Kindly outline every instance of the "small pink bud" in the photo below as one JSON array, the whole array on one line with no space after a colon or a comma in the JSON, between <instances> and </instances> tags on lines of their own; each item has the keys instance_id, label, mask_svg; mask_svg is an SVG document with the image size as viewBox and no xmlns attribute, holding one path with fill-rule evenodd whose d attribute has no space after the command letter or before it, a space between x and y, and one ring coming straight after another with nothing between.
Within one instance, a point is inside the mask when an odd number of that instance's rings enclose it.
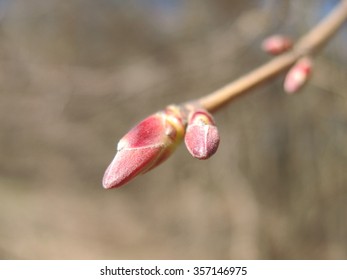
<instances>
[{"instance_id":1,"label":"small pink bud","mask_svg":"<svg viewBox=\"0 0 347 280\"><path fill-rule=\"evenodd\" d=\"M262 49L266 52L273 55L277 55L282 53L290 49L291 49L293 44L291 39L288 37L281 35L274 35L265 39L262 43Z\"/></svg>"},{"instance_id":2,"label":"small pink bud","mask_svg":"<svg viewBox=\"0 0 347 280\"><path fill-rule=\"evenodd\" d=\"M188 150L192 156L198 159L207 159L213 155L216 151L219 145L220 140L218 130L215 124L212 116L205 110L200 109L191 113L189 117L185 137L185 143Z\"/></svg>"},{"instance_id":3,"label":"small pink bud","mask_svg":"<svg viewBox=\"0 0 347 280\"><path fill-rule=\"evenodd\" d=\"M290 69L285 78L284 85L284 90L289 94L295 93L296 92L300 89L301 89L308 79L311 73L312 69L312 63L311 59L307 58L302 58Z\"/></svg>"},{"instance_id":4,"label":"small pink bud","mask_svg":"<svg viewBox=\"0 0 347 280\"><path fill-rule=\"evenodd\" d=\"M103 186L107 189L119 187L128 182L136 176L145 173L159 164L169 157L183 138L184 132L184 125L178 108L174 106L170 106L164 111L159 112L148 117L133 128L119 141L117 148L117 152L115 157L105 172L103 179Z\"/></svg>"}]
</instances>

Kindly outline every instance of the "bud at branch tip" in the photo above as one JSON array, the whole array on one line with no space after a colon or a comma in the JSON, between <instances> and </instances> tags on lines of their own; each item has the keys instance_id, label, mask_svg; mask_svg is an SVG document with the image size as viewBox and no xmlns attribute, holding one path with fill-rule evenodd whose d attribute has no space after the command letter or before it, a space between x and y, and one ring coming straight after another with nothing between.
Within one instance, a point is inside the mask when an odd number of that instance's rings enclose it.
<instances>
[{"instance_id":1,"label":"bud at branch tip","mask_svg":"<svg viewBox=\"0 0 347 280\"><path fill-rule=\"evenodd\" d=\"M119 142L117 146L117 153L104 174L103 181L103 186L107 189L119 187L130 181L138 175L145 173L158 165L168 158L183 139L185 129L180 110L175 106L169 106L163 111L161 111L148 117L131 129Z\"/></svg>"}]
</instances>

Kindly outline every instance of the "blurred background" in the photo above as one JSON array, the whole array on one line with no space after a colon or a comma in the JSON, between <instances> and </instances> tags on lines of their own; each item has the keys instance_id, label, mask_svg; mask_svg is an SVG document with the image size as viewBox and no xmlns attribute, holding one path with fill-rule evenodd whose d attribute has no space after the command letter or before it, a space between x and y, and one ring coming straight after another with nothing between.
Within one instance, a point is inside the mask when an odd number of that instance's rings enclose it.
<instances>
[{"instance_id":1,"label":"blurred background","mask_svg":"<svg viewBox=\"0 0 347 280\"><path fill-rule=\"evenodd\" d=\"M298 95L289 97L282 91L283 75L266 84L214 115L221 134L221 142L217 154L206 162L193 159L182 145L166 163L119 189L104 190L101 185L103 173L115 154L116 143L134 124L169 104L183 102L209 93L270 59L260 48L262 39L276 32L298 38L325 16L338 1L322 0L250 0L220 0L216 1L198 0L69 0L0 0L0 259L347 259L347 78L347 29L342 29L316 58L313 79Z\"/></svg>"}]
</instances>

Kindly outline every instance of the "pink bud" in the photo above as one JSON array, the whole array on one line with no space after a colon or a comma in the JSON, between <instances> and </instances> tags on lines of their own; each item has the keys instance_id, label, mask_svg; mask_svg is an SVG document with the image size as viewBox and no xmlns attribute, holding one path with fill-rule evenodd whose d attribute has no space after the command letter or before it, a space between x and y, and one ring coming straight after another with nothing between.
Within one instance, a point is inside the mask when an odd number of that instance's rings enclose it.
<instances>
[{"instance_id":1,"label":"pink bud","mask_svg":"<svg viewBox=\"0 0 347 280\"><path fill-rule=\"evenodd\" d=\"M184 125L178 108L170 105L165 111L159 112L148 117L133 128L119 141L116 155L104 174L103 183L104 188L108 189L122 186L136 176L145 173L159 164L169 157L183 138L184 132Z\"/></svg>"},{"instance_id":2,"label":"pink bud","mask_svg":"<svg viewBox=\"0 0 347 280\"><path fill-rule=\"evenodd\" d=\"M288 37L281 35L274 35L265 39L262 43L262 49L266 52L273 55L277 55L282 53L290 49L291 49L293 44L291 39Z\"/></svg>"},{"instance_id":3,"label":"pink bud","mask_svg":"<svg viewBox=\"0 0 347 280\"><path fill-rule=\"evenodd\" d=\"M312 63L311 59L307 58L302 58L290 69L285 78L284 85L284 90L289 94L295 93L296 92L305 84L309 77L311 73L312 69Z\"/></svg>"},{"instance_id":4,"label":"pink bud","mask_svg":"<svg viewBox=\"0 0 347 280\"><path fill-rule=\"evenodd\" d=\"M205 110L200 109L195 111L189 116L188 123L185 136L185 143L188 150L192 156L198 159L207 159L213 155L216 151L219 145L220 140L218 130L215 124L212 116Z\"/></svg>"}]
</instances>

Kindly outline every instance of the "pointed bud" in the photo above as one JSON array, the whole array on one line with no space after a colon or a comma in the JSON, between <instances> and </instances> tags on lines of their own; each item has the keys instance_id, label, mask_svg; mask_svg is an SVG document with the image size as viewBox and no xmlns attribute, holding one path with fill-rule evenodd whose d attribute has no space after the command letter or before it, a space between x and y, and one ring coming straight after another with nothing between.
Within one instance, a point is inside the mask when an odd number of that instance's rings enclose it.
<instances>
[{"instance_id":1,"label":"pointed bud","mask_svg":"<svg viewBox=\"0 0 347 280\"><path fill-rule=\"evenodd\" d=\"M284 90L289 94L291 94L297 92L307 81L311 73L312 69L312 63L311 59L305 57L301 59L290 69L285 78L284 85Z\"/></svg>"},{"instance_id":2,"label":"pointed bud","mask_svg":"<svg viewBox=\"0 0 347 280\"><path fill-rule=\"evenodd\" d=\"M179 108L174 106L170 106L164 111L159 112L148 117L133 128L119 141L116 155L104 174L103 183L104 188L108 189L122 186L138 175L145 173L159 164L169 157L183 138L184 132L184 127Z\"/></svg>"},{"instance_id":3,"label":"pointed bud","mask_svg":"<svg viewBox=\"0 0 347 280\"><path fill-rule=\"evenodd\" d=\"M266 52L273 55L277 55L282 53L292 48L293 44L291 39L288 37L281 35L274 35L265 39L262 43L262 49Z\"/></svg>"},{"instance_id":4,"label":"pointed bud","mask_svg":"<svg viewBox=\"0 0 347 280\"><path fill-rule=\"evenodd\" d=\"M206 110L198 109L200 110L193 111L189 117L185 137L185 143L188 150L192 156L198 159L207 159L213 155L216 151L219 145L220 140L218 130L215 124L212 116Z\"/></svg>"}]
</instances>

